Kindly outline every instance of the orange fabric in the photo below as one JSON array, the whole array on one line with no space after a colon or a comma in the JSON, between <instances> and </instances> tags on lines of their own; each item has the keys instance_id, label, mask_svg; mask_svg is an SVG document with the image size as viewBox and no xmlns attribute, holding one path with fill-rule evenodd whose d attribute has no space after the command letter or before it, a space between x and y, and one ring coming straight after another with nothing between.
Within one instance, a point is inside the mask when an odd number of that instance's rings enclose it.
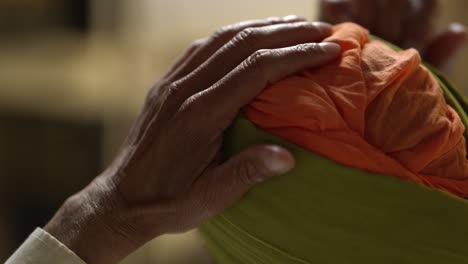
<instances>
[{"instance_id":1,"label":"orange fabric","mask_svg":"<svg viewBox=\"0 0 468 264\"><path fill-rule=\"evenodd\" d=\"M463 133L465 129L457 113L445 102L442 91L437 81L423 65L417 51L413 49L396 52L380 41L369 40L367 30L355 24L345 23L334 26L334 33L324 41L339 43L343 52L338 60L317 69L308 69L280 81L267 88L244 109L247 118L263 129L269 132L344 165L382 174L395 176L444 190L462 197L468 197L468 164Z\"/></svg>"}]
</instances>

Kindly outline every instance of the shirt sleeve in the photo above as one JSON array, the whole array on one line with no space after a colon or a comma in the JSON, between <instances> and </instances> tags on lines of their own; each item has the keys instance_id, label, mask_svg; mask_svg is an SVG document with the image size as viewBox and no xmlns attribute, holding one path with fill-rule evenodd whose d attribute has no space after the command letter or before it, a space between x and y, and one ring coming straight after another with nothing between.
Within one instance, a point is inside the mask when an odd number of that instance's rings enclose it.
<instances>
[{"instance_id":1,"label":"shirt sleeve","mask_svg":"<svg viewBox=\"0 0 468 264\"><path fill-rule=\"evenodd\" d=\"M37 228L5 263L6 264L47 264L54 263L61 264L59 263L74 264L87 264L82 260L78 256L50 234L40 228Z\"/></svg>"}]
</instances>

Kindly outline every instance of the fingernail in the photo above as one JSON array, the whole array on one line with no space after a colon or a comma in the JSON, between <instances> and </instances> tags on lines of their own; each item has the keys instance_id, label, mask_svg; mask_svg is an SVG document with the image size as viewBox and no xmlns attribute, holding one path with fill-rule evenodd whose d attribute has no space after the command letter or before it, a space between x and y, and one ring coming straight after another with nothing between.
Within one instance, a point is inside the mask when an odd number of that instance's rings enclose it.
<instances>
[{"instance_id":1,"label":"fingernail","mask_svg":"<svg viewBox=\"0 0 468 264\"><path fill-rule=\"evenodd\" d=\"M290 152L283 148L279 146L273 145L269 145L271 146L266 146L266 150L268 150L268 154L264 156L266 156L264 161L267 168L270 172L276 175L283 174L287 172L293 168L295 164L294 158Z\"/></svg>"},{"instance_id":2,"label":"fingernail","mask_svg":"<svg viewBox=\"0 0 468 264\"><path fill-rule=\"evenodd\" d=\"M287 22L295 21L308 20L305 17L296 15L290 15L283 17L283 20Z\"/></svg>"},{"instance_id":3,"label":"fingernail","mask_svg":"<svg viewBox=\"0 0 468 264\"><path fill-rule=\"evenodd\" d=\"M341 46L335 43L331 42L323 42L318 44L320 48L325 52L323 53L330 54L338 54L341 50Z\"/></svg>"}]
</instances>

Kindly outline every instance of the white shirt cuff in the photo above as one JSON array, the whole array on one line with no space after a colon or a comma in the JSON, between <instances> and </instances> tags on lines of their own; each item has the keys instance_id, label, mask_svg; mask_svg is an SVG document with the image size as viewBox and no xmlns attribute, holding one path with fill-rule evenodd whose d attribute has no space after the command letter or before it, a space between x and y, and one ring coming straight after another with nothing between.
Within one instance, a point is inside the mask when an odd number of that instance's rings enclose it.
<instances>
[{"instance_id":1,"label":"white shirt cuff","mask_svg":"<svg viewBox=\"0 0 468 264\"><path fill-rule=\"evenodd\" d=\"M54 263L61 264L59 263L74 264L87 264L82 260L78 256L50 234L40 228L36 228L32 234L27 239L5 263L6 264L47 264Z\"/></svg>"}]
</instances>

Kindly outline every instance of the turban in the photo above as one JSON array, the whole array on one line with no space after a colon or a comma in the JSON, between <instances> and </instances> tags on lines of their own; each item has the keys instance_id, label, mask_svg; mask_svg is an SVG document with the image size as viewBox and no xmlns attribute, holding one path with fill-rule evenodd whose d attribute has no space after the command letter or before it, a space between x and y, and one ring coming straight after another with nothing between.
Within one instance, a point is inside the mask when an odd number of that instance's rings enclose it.
<instances>
[{"instance_id":1,"label":"turban","mask_svg":"<svg viewBox=\"0 0 468 264\"><path fill-rule=\"evenodd\" d=\"M233 206L204 224L201 229L216 263L221 264L241 263L245 264L340 263L468 263L468 201L462 198L468 198L468 162L466 155L465 127L468 123L466 100L442 75L428 65L424 66L418 53L413 49L403 51L383 41L369 35L368 31L356 24L346 23L334 26L334 33L324 41L339 43L342 49L341 56L337 60L316 69L306 69L268 87L250 103L230 128L225 137L224 152L229 156L254 143L274 143L282 145L291 150L296 158L296 168L285 175L274 178L255 187Z\"/></svg>"}]
</instances>

